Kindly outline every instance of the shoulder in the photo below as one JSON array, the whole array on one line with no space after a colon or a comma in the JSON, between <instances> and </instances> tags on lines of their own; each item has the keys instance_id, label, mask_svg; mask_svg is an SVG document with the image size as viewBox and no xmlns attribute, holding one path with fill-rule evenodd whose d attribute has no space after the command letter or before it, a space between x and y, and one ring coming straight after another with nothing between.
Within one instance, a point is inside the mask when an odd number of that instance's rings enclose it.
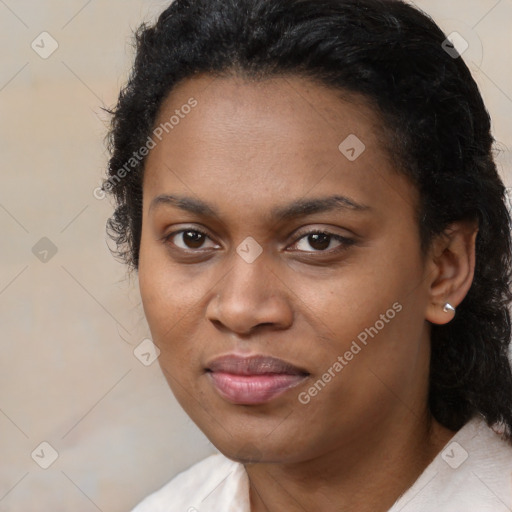
<instances>
[{"instance_id":1,"label":"shoulder","mask_svg":"<svg viewBox=\"0 0 512 512\"><path fill-rule=\"evenodd\" d=\"M249 492L247 475L242 464L233 461L220 454L214 454L200 461L176 476L168 483L145 499L131 511L133 512L178 512L217 511L221 509L226 512L233 510L245 511L244 505L249 512Z\"/></svg>"},{"instance_id":2,"label":"shoulder","mask_svg":"<svg viewBox=\"0 0 512 512\"><path fill-rule=\"evenodd\" d=\"M415 512L427 512L434 509L438 512L506 512L512 510L512 445L506 441L481 418L477 417L469 422L450 440L415 483L400 499L390 511Z\"/></svg>"}]
</instances>

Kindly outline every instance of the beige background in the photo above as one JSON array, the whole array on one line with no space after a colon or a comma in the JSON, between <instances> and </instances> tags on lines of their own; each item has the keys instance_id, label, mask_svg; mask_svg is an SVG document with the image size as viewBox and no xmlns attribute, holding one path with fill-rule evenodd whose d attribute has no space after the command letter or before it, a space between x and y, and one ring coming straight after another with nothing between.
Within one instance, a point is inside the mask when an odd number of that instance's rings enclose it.
<instances>
[{"instance_id":1,"label":"beige background","mask_svg":"<svg viewBox=\"0 0 512 512\"><path fill-rule=\"evenodd\" d=\"M104 225L112 206L92 196L108 160L104 144L106 116L99 107L113 105L131 62L130 32L143 20L152 20L169 2L152 0L0 0L0 152L1 156L0 219L1 240L0 293L1 350L0 387L0 511L90 511L117 512L130 510L141 498L214 449L180 409L163 380L157 362L146 368L134 355L133 350L149 333L141 308L135 275L130 278L123 267L112 259L105 242ZM471 45L464 55L475 75L493 119L500 169L507 185L512 186L510 149L512 142L512 0L432 0L415 2L434 17L446 32L458 31ZM40 57L30 45L45 30L58 42L59 48L47 60ZM47 470L37 465L51 462L52 449L39 443L48 442L59 456ZM32 250L44 236L58 249L53 257L47 241L40 242L38 258ZM50 39L45 39L45 49L50 48Z\"/></svg>"}]
</instances>

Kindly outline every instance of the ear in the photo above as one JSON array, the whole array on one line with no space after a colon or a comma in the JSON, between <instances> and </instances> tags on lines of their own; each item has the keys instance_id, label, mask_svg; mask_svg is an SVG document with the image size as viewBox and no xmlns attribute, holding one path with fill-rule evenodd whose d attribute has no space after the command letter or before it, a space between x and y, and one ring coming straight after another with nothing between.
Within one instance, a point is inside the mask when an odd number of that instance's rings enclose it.
<instances>
[{"instance_id":1,"label":"ear","mask_svg":"<svg viewBox=\"0 0 512 512\"><path fill-rule=\"evenodd\" d=\"M427 307L425 318L433 324L445 324L452 320L456 313L452 311L445 312L443 308L447 302L455 308L460 304L470 289L474 275L476 249L475 244L478 231L478 225L476 221L458 221L453 223L441 234L433 240L428 256L429 278L429 303Z\"/></svg>"}]
</instances>

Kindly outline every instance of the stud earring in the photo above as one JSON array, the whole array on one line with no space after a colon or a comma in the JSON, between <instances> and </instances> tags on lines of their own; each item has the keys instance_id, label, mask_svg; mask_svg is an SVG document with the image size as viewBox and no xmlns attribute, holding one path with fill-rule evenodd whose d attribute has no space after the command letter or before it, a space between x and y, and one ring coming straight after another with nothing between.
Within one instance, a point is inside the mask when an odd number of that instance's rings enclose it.
<instances>
[{"instance_id":1,"label":"stud earring","mask_svg":"<svg viewBox=\"0 0 512 512\"><path fill-rule=\"evenodd\" d=\"M444 308L443 306L443 311L447 313L450 312L455 312L455 308L449 303L445 303Z\"/></svg>"}]
</instances>

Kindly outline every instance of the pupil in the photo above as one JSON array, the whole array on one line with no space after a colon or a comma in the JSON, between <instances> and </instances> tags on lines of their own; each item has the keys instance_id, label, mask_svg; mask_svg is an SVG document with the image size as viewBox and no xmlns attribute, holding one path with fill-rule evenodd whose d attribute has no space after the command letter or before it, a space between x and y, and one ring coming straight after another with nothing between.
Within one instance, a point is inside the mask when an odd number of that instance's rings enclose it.
<instances>
[{"instance_id":1,"label":"pupil","mask_svg":"<svg viewBox=\"0 0 512 512\"><path fill-rule=\"evenodd\" d=\"M330 239L330 235L329 235L322 233L319 233L315 234L309 235L309 241L310 245L316 249L323 250L321 249L326 249L329 245Z\"/></svg>"},{"instance_id":2,"label":"pupil","mask_svg":"<svg viewBox=\"0 0 512 512\"><path fill-rule=\"evenodd\" d=\"M186 238L185 242L189 247L193 248L197 248L201 246L202 244L202 239L203 235L201 233L193 231L188 231L184 233L185 238Z\"/></svg>"}]
</instances>

